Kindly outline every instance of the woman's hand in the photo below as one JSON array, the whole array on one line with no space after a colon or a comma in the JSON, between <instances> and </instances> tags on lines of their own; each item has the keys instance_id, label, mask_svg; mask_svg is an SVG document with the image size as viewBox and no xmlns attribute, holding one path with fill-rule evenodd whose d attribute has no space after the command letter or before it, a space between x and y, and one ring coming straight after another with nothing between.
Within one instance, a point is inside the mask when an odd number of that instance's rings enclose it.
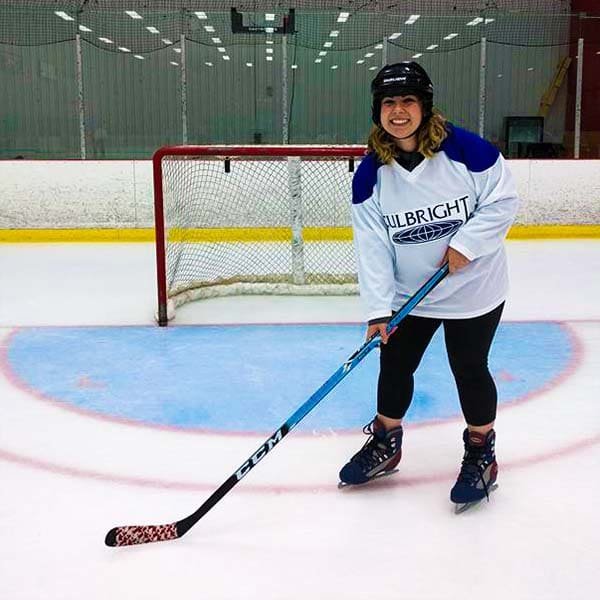
<instances>
[{"instance_id":1,"label":"woman's hand","mask_svg":"<svg viewBox=\"0 0 600 600\"><path fill-rule=\"evenodd\" d=\"M389 335L386 331L387 325L387 321L382 323L378 323L374 324L368 326L367 333L366 335L367 339L371 339L372 336L379 333L381 337L381 343L386 344L388 340Z\"/></svg>"},{"instance_id":2,"label":"woman's hand","mask_svg":"<svg viewBox=\"0 0 600 600\"><path fill-rule=\"evenodd\" d=\"M452 274L468 265L471 261L459 252L453 248L449 247L443 259L442 264L448 261L449 269L449 273Z\"/></svg>"}]
</instances>

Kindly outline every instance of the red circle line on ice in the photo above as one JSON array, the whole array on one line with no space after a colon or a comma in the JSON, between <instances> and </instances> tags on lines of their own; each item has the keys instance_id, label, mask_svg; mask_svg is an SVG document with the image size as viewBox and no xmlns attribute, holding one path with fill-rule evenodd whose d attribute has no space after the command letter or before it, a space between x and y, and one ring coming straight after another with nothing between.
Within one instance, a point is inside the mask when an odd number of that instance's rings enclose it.
<instances>
[{"instance_id":1,"label":"red circle line on ice","mask_svg":"<svg viewBox=\"0 0 600 600\"><path fill-rule=\"evenodd\" d=\"M29 451L21 452L14 452L8 449L0 449L0 459L18 465L61 475L145 487L163 488L190 491L212 491L221 482L217 480L208 482L184 481L162 477L147 477L112 473L105 469L97 469L90 465L70 465L47 459L31 456ZM546 461L568 456L596 445L600 442L600 433L561 443L552 448L530 454L519 460L501 461L501 469L509 469L520 468ZM583 345L575 332L568 327L574 343L574 358L567 372L563 373L544 389L502 408L503 411L522 405L524 401L538 398L572 378L583 364ZM251 492L289 492L310 493L316 491L336 491L337 481L329 483L281 484L259 484L245 483L239 489ZM452 479L456 473L452 472L408 476L401 473L387 481L377 482L375 486L397 486L423 484ZM0 370L11 383L31 398L31 390L24 389L12 377L6 361L7 339L1 347ZM407 429L418 429L446 424L460 419L445 419L414 425L408 425ZM55 408L58 403L52 402L48 403L47 398L37 395L36 400L43 400L45 405L52 404ZM217 439L228 435L221 432L212 436ZM77 411L80 416L90 417L89 412ZM223 481L230 473L223 473ZM195 432L205 436L207 432ZM257 437L249 433L245 435Z\"/></svg>"}]
</instances>

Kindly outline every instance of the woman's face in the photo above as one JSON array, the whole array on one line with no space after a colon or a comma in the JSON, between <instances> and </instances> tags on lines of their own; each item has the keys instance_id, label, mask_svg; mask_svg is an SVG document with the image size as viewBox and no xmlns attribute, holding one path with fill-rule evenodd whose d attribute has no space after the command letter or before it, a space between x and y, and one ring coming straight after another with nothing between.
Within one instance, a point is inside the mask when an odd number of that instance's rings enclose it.
<instances>
[{"instance_id":1,"label":"woman's face","mask_svg":"<svg viewBox=\"0 0 600 600\"><path fill-rule=\"evenodd\" d=\"M416 136L408 137L416 132L422 121L423 117L422 105L416 95L407 95L405 96L386 96L382 98L380 118L382 126L386 132L395 138L397 138L398 144L401 148L409 151L416 149Z\"/></svg>"}]
</instances>

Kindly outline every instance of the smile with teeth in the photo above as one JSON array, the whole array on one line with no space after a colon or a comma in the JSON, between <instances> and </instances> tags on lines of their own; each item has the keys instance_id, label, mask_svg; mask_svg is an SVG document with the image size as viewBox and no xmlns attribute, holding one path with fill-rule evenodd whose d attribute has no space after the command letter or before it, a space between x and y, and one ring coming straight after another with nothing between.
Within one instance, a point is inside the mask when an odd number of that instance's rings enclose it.
<instances>
[{"instance_id":1,"label":"smile with teeth","mask_svg":"<svg viewBox=\"0 0 600 600\"><path fill-rule=\"evenodd\" d=\"M399 125L399 126L408 124L409 123L409 119L390 119L390 123L393 125Z\"/></svg>"}]
</instances>

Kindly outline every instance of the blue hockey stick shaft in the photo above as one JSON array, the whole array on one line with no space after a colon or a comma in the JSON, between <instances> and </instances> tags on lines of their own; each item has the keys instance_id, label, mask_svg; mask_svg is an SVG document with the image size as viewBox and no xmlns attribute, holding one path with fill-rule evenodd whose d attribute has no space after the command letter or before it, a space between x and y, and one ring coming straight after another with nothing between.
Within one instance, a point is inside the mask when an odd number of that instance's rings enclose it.
<instances>
[{"instance_id":1,"label":"blue hockey stick shaft","mask_svg":"<svg viewBox=\"0 0 600 600\"><path fill-rule=\"evenodd\" d=\"M377 333L370 338L346 360L340 368L286 421L288 431L292 429L344 378L375 348L379 346L381 341L380 335ZM399 324L448 273L448 266L446 263L394 314L388 323L386 329L387 333L391 334Z\"/></svg>"},{"instance_id":2,"label":"blue hockey stick shaft","mask_svg":"<svg viewBox=\"0 0 600 600\"><path fill-rule=\"evenodd\" d=\"M193 526L243 478L278 443L344 379L373 349L379 346L382 337L377 333L364 342L336 371L329 379L310 396L281 426L192 514L176 522L164 525L132 526L115 527L106 534L105 543L109 546L124 546L176 539L181 537ZM398 325L448 273L448 265L445 264L393 315L386 327L387 334L391 334Z\"/></svg>"}]
</instances>

